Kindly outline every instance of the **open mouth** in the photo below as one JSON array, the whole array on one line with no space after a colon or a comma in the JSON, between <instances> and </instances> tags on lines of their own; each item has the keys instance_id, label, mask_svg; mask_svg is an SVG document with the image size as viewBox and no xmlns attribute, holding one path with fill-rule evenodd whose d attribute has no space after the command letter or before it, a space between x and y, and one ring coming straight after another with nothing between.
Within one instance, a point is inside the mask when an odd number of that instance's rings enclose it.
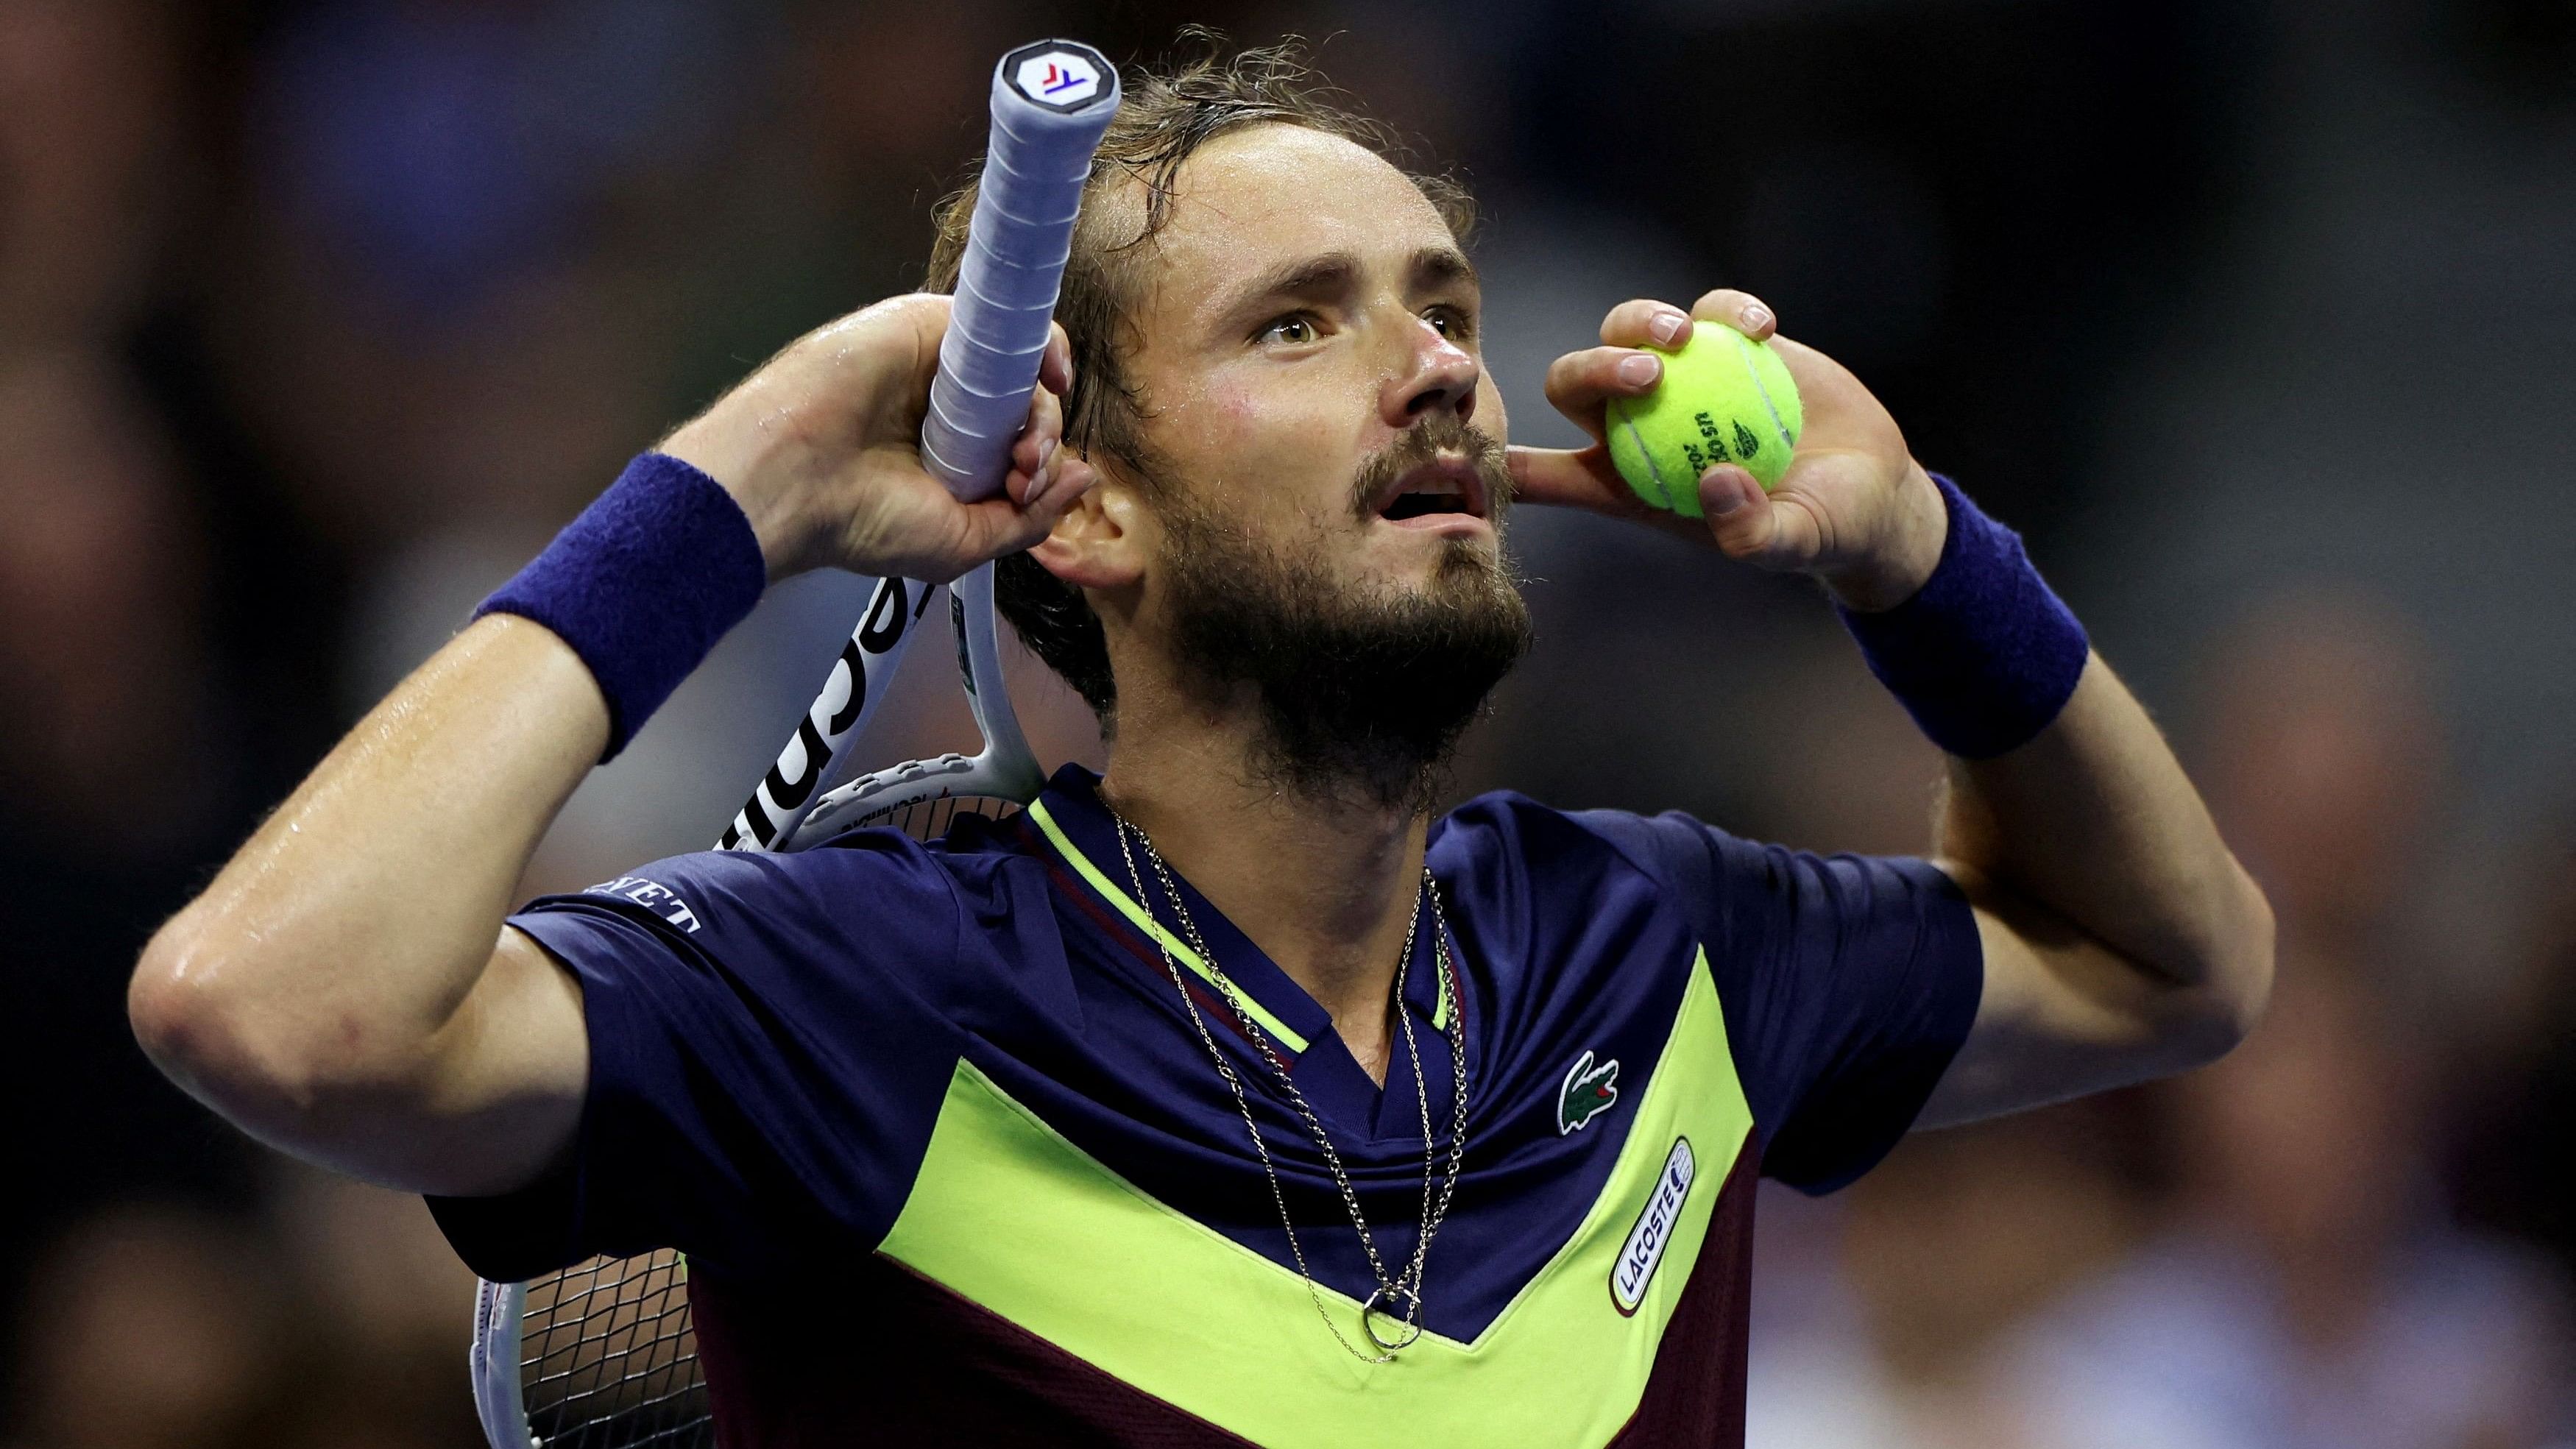
<instances>
[{"instance_id":1,"label":"open mouth","mask_svg":"<svg viewBox=\"0 0 2576 1449\"><path fill-rule=\"evenodd\" d=\"M1397 521L1438 513L1469 513L1465 501L1460 495L1410 492L1399 496L1383 510L1381 516Z\"/></svg>"},{"instance_id":2,"label":"open mouth","mask_svg":"<svg viewBox=\"0 0 2576 1449\"><path fill-rule=\"evenodd\" d=\"M1455 514L1482 519L1488 516L1488 496L1483 476L1463 458L1445 456L1407 471L1381 499L1375 512L1389 522L1404 522Z\"/></svg>"}]
</instances>

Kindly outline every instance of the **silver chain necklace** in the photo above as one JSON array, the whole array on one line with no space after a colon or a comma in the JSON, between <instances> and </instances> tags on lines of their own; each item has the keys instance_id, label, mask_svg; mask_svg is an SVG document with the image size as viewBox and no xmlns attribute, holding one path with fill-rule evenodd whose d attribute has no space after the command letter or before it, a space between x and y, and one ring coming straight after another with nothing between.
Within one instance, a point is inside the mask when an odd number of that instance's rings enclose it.
<instances>
[{"instance_id":1,"label":"silver chain necklace","mask_svg":"<svg viewBox=\"0 0 2576 1449\"><path fill-rule=\"evenodd\" d=\"M1452 1202L1463 1159L1468 1096L1463 1009L1437 884L1425 866L1423 892L1417 893L1394 987L1395 1013L1401 1025L1414 1074L1425 1149L1422 1216L1412 1259L1400 1276L1387 1274L1349 1177L1325 1129L1252 1014L1245 995L1215 961L1180 893L1174 875L1144 831L1111 810L1131 884L1140 905L1147 897L1129 837L1141 842L1177 921L1248 1038L1255 1044L1325 1158L1377 1284L1360 1313L1363 1332L1378 1353L1360 1350L1331 1319L1302 1252L1273 1160L1253 1118L1242 1082L1216 1042L1182 976L1180 963L1162 932L1152 932L1166 968L1220 1076L1230 1090L1264 1171L1292 1254L1311 1302L1341 1347L1365 1363L1385 1364L1422 1336L1422 1288L1428 1248ZM1426 894L1432 902L1434 956L1451 1014L1449 1030L1455 1091L1448 1165L1435 1199L1433 1189L1436 1157L1417 1035L1403 1003L1405 983L1420 927L1421 901ZM1400 1306L1403 1313L1391 1335L1381 1334L1377 1323Z\"/></svg>"}]
</instances>

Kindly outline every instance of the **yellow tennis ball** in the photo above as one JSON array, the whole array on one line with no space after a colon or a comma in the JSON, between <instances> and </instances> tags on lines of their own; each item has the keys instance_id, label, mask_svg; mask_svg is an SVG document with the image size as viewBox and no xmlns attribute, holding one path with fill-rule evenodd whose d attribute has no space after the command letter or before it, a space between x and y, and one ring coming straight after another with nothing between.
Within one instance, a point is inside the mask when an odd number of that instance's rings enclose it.
<instances>
[{"instance_id":1,"label":"yellow tennis ball","mask_svg":"<svg viewBox=\"0 0 2576 1449\"><path fill-rule=\"evenodd\" d=\"M1696 482L1709 467L1730 462L1744 467L1768 491L1785 472L1804 423L1799 389L1775 350L1719 322L1698 321L1688 342L1676 353L1654 349L1663 359L1663 373L1653 391L1640 398L1614 398L1606 408L1607 446L1619 473L1638 497L1652 507L1695 518L1703 515Z\"/></svg>"}]
</instances>

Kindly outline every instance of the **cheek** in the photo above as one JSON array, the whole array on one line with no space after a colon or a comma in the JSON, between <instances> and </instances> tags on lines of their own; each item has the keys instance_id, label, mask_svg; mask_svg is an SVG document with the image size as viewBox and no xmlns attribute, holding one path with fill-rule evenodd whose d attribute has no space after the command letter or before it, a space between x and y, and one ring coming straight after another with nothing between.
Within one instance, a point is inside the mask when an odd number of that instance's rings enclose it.
<instances>
[{"instance_id":1,"label":"cheek","mask_svg":"<svg viewBox=\"0 0 2576 1449\"><path fill-rule=\"evenodd\" d=\"M1251 390L1241 385L1228 385L1216 390L1211 400L1218 426L1230 444L1240 446L1256 432L1262 418Z\"/></svg>"},{"instance_id":2,"label":"cheek","mask_svg":"<svg viewBox=\"0 0 2576 1449\"><path fill-rule=\"evenodd\" d=\"M1339 432L1338 419L1347 409L1340 399L1317 397L1274 385L1264 386L1259 379L1224 377L1214 380L1204 397L1207 417L1220 445L1238 451L1273 457L1293 456L1310 451Z\"/></svg>"},{"instance_id":3,"label":"cheek","mask_svg":"<svg viewBox=\"0 0 2576 1449\"><path fill-rule=\"evenodd\" d=\"M1224 493L1240 495L1239 504L1247 512L1339 515L1368 440L1362 436L1371 415L1364 403L1356 406L1348 398L1296 393L1278 387L1221 378L1214 381L1194 407L1191 430L1197 436L1206 479Z\"/></svg>"}]
</instances>

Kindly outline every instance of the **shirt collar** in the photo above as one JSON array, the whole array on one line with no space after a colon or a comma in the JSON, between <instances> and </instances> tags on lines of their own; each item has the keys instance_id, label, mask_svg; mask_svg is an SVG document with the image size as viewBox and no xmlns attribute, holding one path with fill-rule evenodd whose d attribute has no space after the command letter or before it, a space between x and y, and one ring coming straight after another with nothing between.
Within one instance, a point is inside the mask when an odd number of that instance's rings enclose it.
<instances>
[{"instance_id":1,"label":"shirt collar","mask_svg":"<svg viewBox=\"0 0 2576 1449\"><path fill-rule=\"evenodd\" d=\"M1182 966L1213 986L1207 963L1190 944L1189 934L1171 908L1169 894L1140 846L1134 849L1136 870L1142 874L1143 899L1135 892L1114 816L1098 796L1099 775L1070 763L1060 769L1028 812L1039 833L1041 849L1055 854L1104 905L1172 953ZM1293 1056L1333 1034L1330 1015L1174 868L1170 873L1190 919L1227 978L1243 994L1253 1020ZM1433 917L1425 904L1417 953L1404 983L1407 1006L1436 1029L1445 1028L1449 1006L1431 940Z\"/></svg>"}]
</instances>

